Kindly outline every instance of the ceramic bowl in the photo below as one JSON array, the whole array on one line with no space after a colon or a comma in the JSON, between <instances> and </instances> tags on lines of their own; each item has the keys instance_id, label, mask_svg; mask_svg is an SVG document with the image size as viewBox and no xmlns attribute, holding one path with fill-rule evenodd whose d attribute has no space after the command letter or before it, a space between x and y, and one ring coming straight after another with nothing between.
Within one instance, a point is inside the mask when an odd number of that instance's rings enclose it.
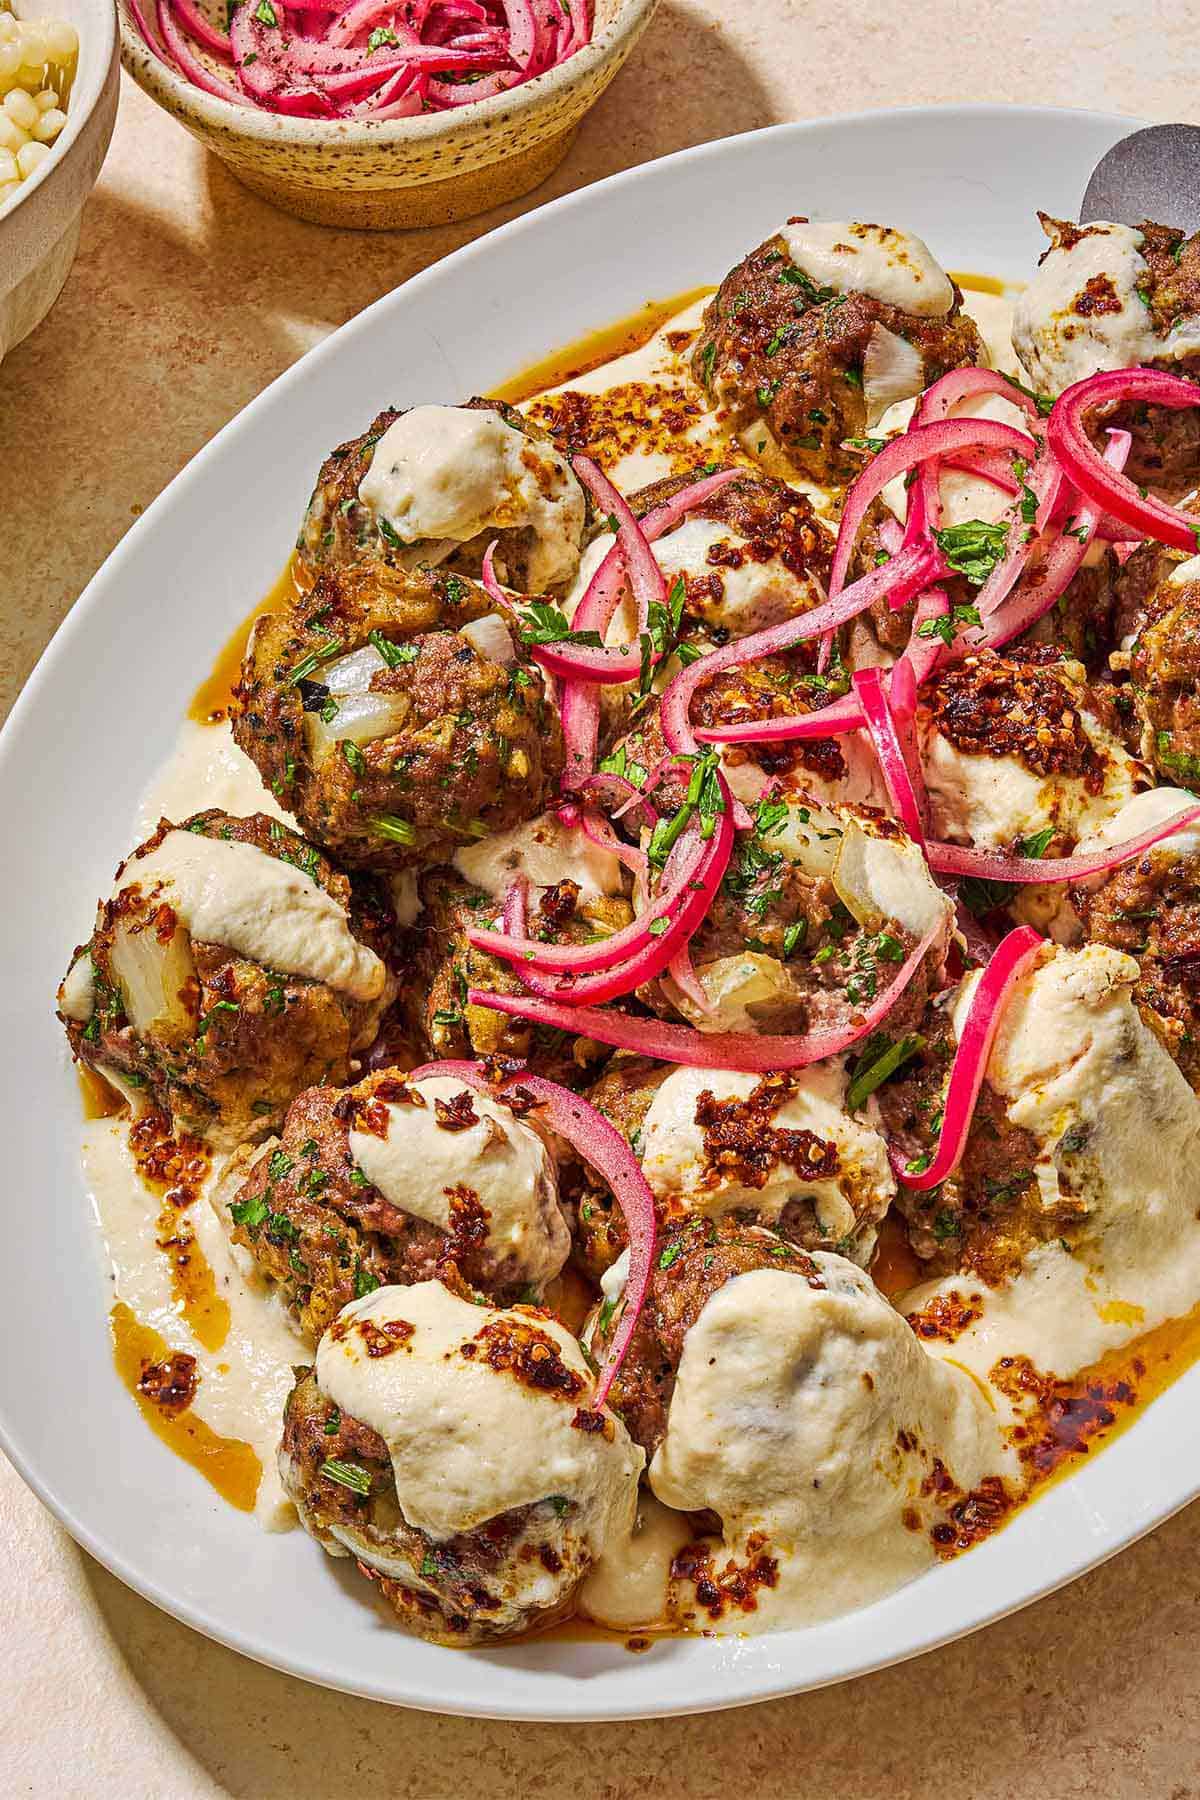
<instances>
[{"instance_id":1,"label":"ceramic bowl","mask_svg":"<svg viewBox=\"0 0 1200 1800\"><path fill-rule=\"evenodd\" d=\"M425 226L464 218L529 192L549 176L569 149L580 121L619 70L653 15L658 0L595 0L595 29L592 41L564 63L509 92L456 110L399 120L325 121L290 117L234 105L195 86L166 65L146 46L125 0L118 0L124 65L139 85L223 160L247 187L279 207L315 223L370 229Z\"/></svg>"},{"instance_id":2,"label":"ceramic bowl","mask_svg":"<svg viewBox=\"0 0 1200 1800\"><path fill-rule=\"evenodd\" d=\"M68 119L49 156L8 201L0 204L0 360L38 325L62 290L77 250L82 208L95 182L110 140L116 113L119 73L116 20L112 0L31 0L14 8L21 18L50 15L73 23L80 38L79 60L68 108Z\"/></svg>"}]
</instances>

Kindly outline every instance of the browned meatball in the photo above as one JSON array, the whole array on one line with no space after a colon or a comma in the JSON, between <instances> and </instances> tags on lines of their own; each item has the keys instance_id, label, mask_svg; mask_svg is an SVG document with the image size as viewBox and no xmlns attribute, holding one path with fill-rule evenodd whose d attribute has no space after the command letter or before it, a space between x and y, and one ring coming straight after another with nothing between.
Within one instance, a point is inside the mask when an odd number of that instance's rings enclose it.
<instances>
[{"instance_id":1,"label":"browned meatball","mask_svg":"<svg viewBox=\"0 0 1200 1800\"><path fill-rule=\"evenodd\" d=\"M510 587L521 592L541 588L529 575L539 573L533 530L527 525L494 525L463 544L404 543L359 497L359 487L368 472L376 446L407 409L386 408L374 420L366 432L335 448L322 464L296 545L306 564L313 572L369 562L407 570L433 561L451 571L478 578L488 543L496 542L495 563L499 575ZM532 444L550 442L545 433L507 403L478 397L466 402L463 410L493 412ZM543 480L557 478L579 492L569 471L542 471ZM584 509L580 495L578 522L582 529Z\"/></svg>"},{"instance_id":2,"label":"browned meatball","mask_svg":"<svg viewBox=\"0 0 1200 1800\"><path fill-rule=\"evenodd\" d=\"M843 294L820 288L790 261L785 237L779 232L765 241L727 275L706 311L691 365L698 380L731 415L736 430L762 418L784 460L815 481L848 481L859 471L862 459L843 447L846 439L862 438L868 423L863 391L863 364L873 332L878 325L909 342L920 357L922 387L950 368L987 361L975 324L961 314L961 295L955 287L951 309L945 317L917 317L857 291Z\"/></svg>"},{"instance_id":3,"label":"browned meatball","mask_svg":"<svg viewBox=\"0 0 1200 1800\"><path fill-rule=\"evenodd\" d=\"M825 1286L816 1263L807 1253L770 1231L725 1220L693 1218L661 1240L650 1287L629 1351L610 1392L610 1403L650 1459L663 1437L685 1338L707 1303L728 1281L756 1269L771 1269L794 1273L819 1288ZM592 1343L593 1356L600 1358L619 1325L622 1301L607 1301L599 1311Z\"/></svg>"},{"instance_id":4,"label":"browned meatball","mask_svg":"<svg viewBox=\"0 0 1200 1800\"><path fill-rule=\"evenodd\" d=\"M1034 1171L1040 1150L1036 1138L1008 1120L1004 1101L985 1080L979 1095L964 1157L952 1175L933 1190L919 1191L900 1186L895 1204L906 1223L910 1243L931 1276L968 1272L989 1285L1001 1285L1039 1244L1066 1236L1084 1213L1067 1198L1058 1207L1046 1208ZM926 1015L924 1048L877 1094L887 1135L913 1170L927 1167L936 1149L954 1041L948 1015L942 1008ZM1070 1192L1069 1170L1061 1159L1070 1156L1070 1133L1060 1148L1060 1187L1065 1196Z\"/></svg>"},{"instance_id":5,"label":"browned meatball","mask_svg":"<svg viewBox=\"0 0 1200 1800\"><path fill-rule=\"evenodd\" d=\"M531 1560L562 1568L562 1506L555 1496L501 1514L477 1529L437 1541L407 1523L398 1503L392 1466L385 1441L370 1427L338 1410L321 1392L314 1369L301 1369L285 1407L279 1462L284 1485L307 1530L336 1555L351 1546L361 1572L374 1581L407 1630L430 1641L455 1647L486 1643L536 1626L544 1629L572 1611L577 1581L557 1586L550 1606L532 1606L513 1619L512 1570Z\"/></svg>"},{"instance_id":6,"label":"browned meatball","mask_svg":"<svg viewBox=\"0 0 1200 1800\"><path fill-rule=\"evenodd\" d=\"M213 809L174 826L166 822L120 866L113 898L101 902L90 944L78 949L59 995L60 1015L77 1058L164 1107L181 1127L219 1143L233 1144L271 1129L296 1094L316 1081L343 1082L350 1078L353 1054L370 1043L396 988L388 966L394 921L367 877L352 882L306 841L262 813L238 820ZM221 844L244 845L297 871L330 897L344 916L348 943L363 946L363 968L352 988L273 968L223 943L195 936L176 910L181 904L156 856L171 835L186 833Z\"/></svg>"},{"instance_id":7,"label":"browned meatball","mask_svg":"<svg viewBox=\"0 0 1200 1800\"><path fill-rule=\"evenodd\" d=\"M1164 780L1194 788L1200 786L1200 580L1172 581L1170 571L1146 598L1144 623L1128 656L1129 688L1133 702L1133 716L1140 728L1139 750ZM1172 572L1181 566L1174 561Z\"/></svg>"},{"instance_id":8,"label":"browned meatball","mask_svg":"<svg viewBox=\"0 0 1200 1800\"><path fill-rule=\"evenodd\" d=\"M623 1214L607 1187L601 1185L589 1167L573 1161L564 1171L564 1191L574 1206L573 1247L575 1264L593 1281L598 1282L627 1246L628 1238ZM657 1089L670 1073L670 1066L622 1052L612 1059L587 1094L588 1101L623 1134L637 1154L641 1129Z\"/></svg>"},{"instance_id":9,"label":"browned meatball","mask_svg":"<svg viewBox=\"0 0 1200 1800\"><path fill-rule=\"evenodd\" d=\"M251 635L237 695L234 735L273 790L316 839L350 865L397 869L442 860L464 844L539 813L563 763L561 728L540 671L527 657L514 616L469 581L450 573L353 567L325 575L292 609L260 618Z\"/></svg>"},{"instance_id":10,"label":"browned meatball","mask_svg":"<svg viewBox=\"0 0 1200 1800\"><path fill-rule=\"evenodd\" d=\"M496 1057L526 1062L533 1071L573 1086L592 1076L609 1051L594 1042L466 1003L469 988L514 995L526 992L514 966L472 946L466 935L469 928L494 928L500 910L495 901L451 869L429 871L421 881L422 912L409 937L413 950L412 982L406 984L405 999L412 1025L433 1057ZM619 898L582 898L577 884L565 879L540 894L530 910L529 931L547 943L586 943L598 929L609 932L629 924L633 914L628 902Z\"/></svg>"},{"instance_id":11,"label":"browned meatball","mask_svg":"<svg viewBox=\"0 0 1200 1800\"><path fill-rule=\"evenodd\" d=\"M1103 943L1133 956L1139 962L1140 976L1134 992L1140 1011L1193 1087L1200 1091L1200 857L1178 854L1164 845L1112 870L1100 884L1072 887L1071 897L1089 940Z\"/></svg>"},{"instance_id":12,"label":"browned meatball","mask_svg":"<svg viewBox=\"0 0 1200 1800\"><path fill-rule=\"evenodd\" d=\"M688 563L682 568L684 621L697 621L718 643L804 613L825 600L835 541L830 528L816 516L809 498L770 476L746 473L689 510L683 531L688 532L692 520L728 527L729 537L709 545L699 566ZM702 469L644 487L630 499L635 512L641 517L701 477ZM676 566L671 556L672 533L660 540L660 555L671 570ZM789 579L763 592L764 584L778 565ZM690 636L687 622L679 635Z\"/></svg>"},{"instance_id":13,"label":"browned meatball","mask_svg":"<svg viewBox=\"0 0 1200 1800\"><path fill-rule=\"evenodd\" d=\"M280 1138L236 1158L221 1186L235 1241L249 1249L262 1272L280 1286L305 1330L316 1341L344 1305L384 1284L408 1285L453 1271L477 1290L502 1301L528 1296L559 1271L569 1250L567 1228L558 1210L555 1163L539 1133L490 1096L477 1098L461 1084L408 1080L385 1070L348 1089L315 1086L299 1096L289 1109ZM355 1141L387 1139L411 1138L398 1146L404 1191L389 1195L370 1182L355 1155ZM497 1240L491 1203L496 1183L504 1183L508 1230Z\"/></svg>"},{"instance_id":14,"label":"browned meatball","mask_svg":"<svg viewBox=\"0 0 1200 1800\"><path fill-rule=\"evenodd\" d=\"M722 671L697 689L689 711L693 725L705 729L754 722L817 710L846 693L851 679L837 648L824 675L815 672L816 647L804 644L782 654L760 658L739 668ZM844 780L849 772L843 737L765 743L730 744L721 748L721 763L740 793L738 770L749 771L755 787L775 778L789 790L806 791L813 779L834 785ZM611 754L632 764L635 772L653 770L668 754L659 719L659 701L653 695L635 709L626 729L609 749ZM659 798L664 806L686 788L686 773L678 780L670 776Z\"/></svg>"}]
</instances>

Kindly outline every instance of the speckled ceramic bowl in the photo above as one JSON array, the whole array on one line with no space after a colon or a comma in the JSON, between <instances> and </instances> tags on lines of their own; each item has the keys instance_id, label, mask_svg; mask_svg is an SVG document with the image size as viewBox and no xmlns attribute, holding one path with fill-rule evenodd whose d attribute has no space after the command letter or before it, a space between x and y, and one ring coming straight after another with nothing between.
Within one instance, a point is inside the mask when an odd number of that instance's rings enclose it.
<instances>
[{"instance_id":1,"label":"speckled ceramic bowl","mask_svg":"<svg viewBox=\"0 0 1200 1800\"><path fill-rule=\"evenodd\" d=\"M38 325L64 286L78 246L81 210L95 182L112 134L117 102L119 71L114 0L19 0L13 10L23 18L51 15L74 24L80 39L79 59L68 107L68 121L55 142L52 153L7 202L0 204L0 360Z\"/></svg>"},{"instance_id":2,"label":"speckled ceramic bowl","mask_svg":"<svg viewBox=\"0 0 1200 1800\"><path fill-rule=\"evenodd\" d=\"M451 111L392 121L324 121L289 117L237 106L206 93L164 65L142 40L125 0L118 0L124 65L141 87L215 152L248 187L281 208L317 223L372 229L425 226L466 217L531 191L553 171L568 149L582 117L617 73L653 15L658 0L596 0L593 40L563 64L505 94Z\"/></svg>"}]
</instances>

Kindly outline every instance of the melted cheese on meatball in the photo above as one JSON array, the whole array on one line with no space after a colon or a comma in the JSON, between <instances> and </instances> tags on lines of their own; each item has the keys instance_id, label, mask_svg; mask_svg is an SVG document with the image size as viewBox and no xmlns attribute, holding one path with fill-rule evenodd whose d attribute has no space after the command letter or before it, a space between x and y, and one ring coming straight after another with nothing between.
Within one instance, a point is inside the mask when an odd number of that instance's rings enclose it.
<instances>
[{"instance_id":1,"label":"melted cheese on meatball","mask_svg":"<svg viewBox=\"0 0 1200 1800\"><path fill-rule=\"evenodd\" d=\"M685 1341L663 1440L649 1468L650 1486L666 1505L685 1511L712 1509L723 1523L722 1555L747 1564L756 1551L779 1560L777 1582L757 1591L756 1630L775 1622L810 1623L865 1604L928 1567L935 1555L928 1533L930 1499L921 1489L933 1457L939 1457L957 1483L968 1488L1005 1457L986 1401L972 1376L928 1356L905 1321L857 1267L837 1256L815 1252L820 1284L785 1270L758 1269L731 1279L708 1300ZM719 1629L745 1630L745 1615L736 1611Z\"/></svg>"},{"instance_id":2,"label":"melted cheese on meatball","mask_svg":"<svg viewBox=\"0 0 1200 1800\"><path fill-rule=\"evenodd\" d=\"M499 1263L513 1271L511 1280L541 1285L560 1271L570 1250L569 1232L559 1209L556 1168L543 1137L489 1096L464 1088L463 1082L438 1075L410 1084L423 1103L381 1103L386 1122L378 1132L354 1124L349 1134L350 1154L367 1179L391 1204L448 1232L471 1229L486 1234L486 1244ZM473 1122L461 1127L447 1108L461 1105L466 1094Z\"/></svg>"},{"instance_id":3,"label":"melted cheese on meatball","mask_svg":"<svg viewBox=\"0 0 1200 1800\"><path fill-rule=\"evenodd\" d=\"M1172 332L1163 338L1155 331L1150 312L1138 293L1149 273L1141 252L1143 233L1122 223L1096 222L1052 245L1043 257L1037 272L1015 304L1012 344L1035 386L1054 394L1095 373L1148 363L1163 358L1195 351L1195 335Z\"/></svg>"},{"instance_id":4,"label":"melted cheese on meatball","mask_svg":"<svg viewBox=\"0 0 1200 1800\"><path fill-rule=\"evenodd\" d=\"M897 228L847 221L790 221L781 232L791 259L818 287L828 287L839 293L858 292L918 317L944 317L955 301L952 283L921 238Z\"/></svg>"},{"instance_id":5,"label":"melted cheese on meatball","mask_svg":"<svg viewBox=\"0 0 1200 1800\"><path fill-rule=\"evenodd\" d=\"M776 1221L786 1206L798 1206L811 1216L818 1234L866 1260L874 1243L874 1230L896 1190L873 1101L856 1117L844 1110L846 1079L840 1060L805 1069L779 1091L780 1104L769 1112L762 1129L748 1123L753 1144L746 1156L736 1156L714 1140L697 1117L703 1094L720 1103L745 1102L761 1084L756 1075L709 1069L675 1067L656 1091L642 1126L640 1155L647 1181L659 1199L714 1218L742 1207L752 1207L763 1222ZM807 1133L792 1161L785 1159L786 1139L775 1134Z\"/></svg>"},{"instance_id":6,"label":"melted cheese on meatball","mask_svg":"<svg viewBox=\"0 0 1200 1800\"><path fill-rule=\"evenodd\" d=\"M438 1281L407 1287L384 1287L345 1308L317 1347L316 1368L320 1389L344 1413L375 1430L388 1447L401 1511L409 1524L440 1541L476 1528L497 1515L556 1495L577 1504L581 1531L596 1554L612 1536L631 1529L643 1457L618 1419L606 1412L603 1432L583 1429L573 1421L591 1389L592 1374L576 1340L557 1321L533 1313L480 1307L454 1296ZM509 1332L527 1333L531 1327L542 1337L546 1359L557 1357L563 1385L538 1386L489 1350ZM379 1335L397 1347L379 1355Z\"/></svg>"},{"instance_id":7,"label":"melted cheese on meatball","mask_svg":"<svg viewBox=\"0 0 1200 1800\"><path fill-rule=\"evenodd\" d=\"M353 935L345 910L304 871L241 841L207 838L185 830L171 830L154 850L126 862L118 878L119 892L137 886L146 898L158 891L194 939L223 946L269 968L319 981L362 1002L380 997L388 978L382 959Z\"/></svg>"},{"instance_id":8,"label":"melted cheese on meatball","mask_svg":"<svg viewBox=\"0 0 1200 1800\"><path fill-rule=\"evenodd\" d=\"M465 846L454 855L454 867L468 880L499 902L514 879L523 875L535 889L549 887L567 879L579 886L581 899L615 897L623 891L621 864L613 853L592 842L583 832L562 825L555 814L547 813L505 832L495 833L480 842Z\"/></svg>"},{"instance_id":9,"label":"melted cheese on meatball","mask_svg":"<svg viewBox=\"0 0 1200 1800\"><path fill-rule=\"evenodd\" d=\"M405 543L470 541L486 530L529 528L534 540L528 571L529 588L535 592L572 579L577 564L585 511L583 494L565 458L552 445L531 440L506 423L497 410L420 405L401 415L380 438L359 488L359 499Z\"/></svg>"}]
</instances>

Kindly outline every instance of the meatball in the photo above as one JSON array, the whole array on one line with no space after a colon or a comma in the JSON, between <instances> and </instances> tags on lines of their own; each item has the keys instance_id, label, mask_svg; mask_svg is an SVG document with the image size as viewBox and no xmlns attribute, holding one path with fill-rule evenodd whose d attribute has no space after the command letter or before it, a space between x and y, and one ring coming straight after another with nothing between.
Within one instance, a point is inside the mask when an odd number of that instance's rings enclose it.
<instances>
[{"instance_id":1,"label":"meatball","mask_svg":"<svg viewBox=\"0 0 1200 1800\"><path fill-rule=\"evenodd\" d=\"M1162 577L1146 596L1140 628L1122 661L1128 668L1133 727L1140 753L1165 781L1200 787L1200 556L1181 561L1160 550L1152 559L1162 569Z\"/></svg>"},{"instance_id":2,"label":"meatball","mask_svg":"<svg viewBox=\"0 0 1200 1800\"><path fill-rule=\"evenodd\" d=\"M668 1225L694 1213L767 1227L798 1247L833 1249L865 1265L873 1250L877 1226L896 1192L876 1108L869 1101L849 1110L844 1065L836 1059L799 1072L764 1076L713 1069L678 1068L648 1074L641 1094L628 1090L619 1098L613 1122L627 1133L655 1198L660 1218Z\"/></svg>"},{"instance_id":3,"label":"meatball","mask_svg":"<svg viewBox=\"0 0 1200 1800\"><path fill-rule=\"evenodd\" d=\"M706 1517L711 1535L675 1554L671 1613L708 1630L744 1631L746 1612L755 1613L758 1628L825 1617L866 1603L932 1564L940 1544L960 1544L959 1523L982 1512L972 1493L996 1457L997 1425L974 1376L932 1356L864 1272L834 1254L795 1251L764 1234L709 1226L665 1246L622 1399L635 1430L657 1444L648 1479L657 1500L678 1512ZM994 1478L988 1493L1003 1504L1004 1484Z\"/></svg>"},{"instance_id":4,"label":"meatball","mask_svg":"<svg viewBox=\"0 0 1200 1800\"><path fill-rule=\"evenodd\" d=\"M728 868L707 915L687 946L695 977L706 998L704 1005L666 973L642 990L642 997L656 1012L679 1015L701 1031L799 1032L829 1028L869 1005L886 986L919 938L940 927L924 973L919 973L897 1003L896 1022L903 1030L918 1017L932 976L940 966L951 936L953 906L932 880L921 852L895 823L877 816L766 798L756 808L754 832L740 835Z\"/></svg>"},{"instance_id":5,"label":"meatball","mask_svg":"<svg viewBox=\"0 0 1200 1800\"><path fill-rule=\"evenodd\" d=\"M318 843L350 865L395 869L437 862L466 844L539 813L562 767L562 731L540 670L528 660L514 616L461 576L432 571L353 567L325 574L295 607L260 618L249 640L237 696L233 735L272 788Z\"/></svg>"},{"instance_id":6,"label":"meatball","mask_svg":"<svg viewBox=\"0 0 1200 1800\"><path fill-rule=\"evenodd\" d=\"M221 1185L235 1240L250 1251L262 1272L281 1287L302 1325L315 1341L345 1304L385 1283L407 1285L452 1268L475 1289L503 1301L538 1294L565 1264L571 1243L559 1205L556 1163L540 1131L492 1096L477 1094L455 1078L432 1075L415 1082L385 1070L346 1090L314 1086L292 1102L280 1138L238 1157Z\"/></svg>"},{"instance_id":7,"label":"meatball","mask_svg":"<svg viewBox=\"0 0 1200 1800\"><path fill-rule=\"evenodd\" d=\"M1140 229L1105 221L1077 225L1038 213L1051 246L1041 257L1037 274L1017 299L1012 344L1035 386L1052 395L1097 372L1139 365L1156 366L1190 378L1200 377L1200 234L1191 238L1172 228L1145 221ZM1177 494L1193 484L1200 469L1200 413L1140 406L1110 410L1094 427L1134 427L1134 446L1125 472L1138 483Z\"/></svg>"},{"instance_id":8,"label":"meatball","mask_svg":"<svg viewBox=\"0 0 1200 1800\"><path fill-rule=\"evenodd\" d=\"M755 1269L777 1269L821 1285L817 1265L807 1253L770 1230L749 1226L729 1218L693 1218L684 1221L661 1242L648 1293L630 1348L610 1391L610 1403L650 1461L663 1438L684 1342L708 1301L728 1282ZM619 1324L622 1304L617 1283L598 1312L591 1344L593 1358L601 1359Z\"/></svg>"},{"instance_id":9,"label":"meatball","mask_svg":"<svg viewBox=\"0 0 1200 1800\"><path fill-rule=\"evenodd\" d=\"M1033 1135L1009 1119L1006 1099L985 1079L978 1098L964 1156L955 1171L933 1190L912 1190L900 1184L896 1203L913 1249L931 1275L968 1273L988 1285L998 1286L1017 1271L1029 1253L1039 1245L1059 1239L1078 1223L1080 1208L1065 1195L1061 1203L1044 1209L1036 1175L1041 1146ZM927 1166L936 1149L942 1107L956 1040L950 1010L943 1005L927 1019L924 1046L906 1068L877 1092L888 1137L912 1172Z\"/></svg>"},{"instance_id":10,"label":"meatball","mask_svg":"<svg viewBox=\"0 0 1200 1800\"><path fill-rule=\"evenodd\" d=\"M991 848L1015 850L1027 856L1066 853L1084 832L1119 809L1145 780L1142 770L1091 711L1085 670L1049 646L1031 645L969 655L940 669L923 690L918 727L935 837Z\"/></svg>"},{"instance_id":11,"label":"meatball","mask_svg":"<svg viewBox=\"0 0 1200 1800\"><path fill-rule=\"evenodd\" d=\"M469 988L514 995L526 992L515 966L474 947L467 939L468 929L497 926L499 909L496 899L450 869L427 872L421 881L422 914L410 937L413 946L412 979L404 994L408 1015L421 1041L438 1057L496 1057L526 1061L534 1071L576 1087L608 1053L604 1047L549 1027L541 1027L466 1002ZM598 929L608 933L629 923L633 912L624 898L585 895L578 883L565 879L541 891L530 908L530 932L548 942L586 943Z\"/></svg>"},{"instance_id":12,"label":"meatball","mask_svg":"<svg viewBox=\"0 0 1200 1800\"><path fill-rule=\"evenodd\" d=\"M385 959L390 949L391 918L369 881L352 882L303 839L262 813L239 819L213 809L174 826L167 821L119 867L112 897L100 903L91 942L77 950L57 1000L74 1054L138 1101L149 1100L167 1110L179 1127L228 1146L272 1129L297 1093L316 1082L342 1083L350 1077L353 1054L371 1043L396 988Z\"/></svg>"},{"instance_id":13,"label":"meatball","mask_svg":"<svg viewBox=\"0 0 1200 1800\"><path fill-rule=\"evenodd\" d=\"M886 806L887 800L875 754L861 733L846 733L834 737L773 742L746 741L712 746L734 796L751 805L765 797L853 805ZM696 689L689 712L693 725L706 729L745 724L817 710L849 690L849 674L837 650L824 674L815 673L815 646L806 645L715 674ZM668 757L656 696L642 702L610 742L608 766L636 781ZM668 805L686 787L686 769L677 780L667 779L655 804Z\"/></svg>"},{"instance_id":14,"label":"meatball","mask_svg":"<svg viewBox=\"0 0 1200 1800\"><path fill-rule=\"evenodd\" d=\"M669 588L681 581L682 616L677 635L688 639L697 625L717 642L749 634L800 615L824 601L833 554L834 535L816 515L810 500L780 481L747 472L692 508L677 526L656 540L654 554ZM592 539L564 606L570 618L597 568L612 548L614 536L607 530ZM629 501L640 518L703 476L701 469L642 488ZM609 642L629 642L636 636L636 616L628 595L609 632Z\"/></svg>"},{"instance_id":15,"label":"meatball","mask_svg":"<svg viewBox=\"0 0 1200 1800\"><path fill-rule=\"evenodd\" d=\"M1193 1088L1200 1092L1200 834L1193 825L1177 832L1140 856L1093 880L1071 886L1071 899L1087 940L1125 952L1136 960L1140 972L1133 994L1143 1019L1153 1029ZM1101 848L1106 841L1119 842L1182 809L1194 797L1177 789L1157 788L1137 797L1086 849Z\"/></svg>"},{"instance_id":16,"label":"meatball","mask_svg":"<svg viewBox=\"0 0 1200 1800\"><path fill-rule=\"evenodd\" d=\"M817 482L845 483L860 471L861 460L845 442L861 437L893 402L916 395L946 370L988 360L975 325L961 313L961 294L919 239L892 228L854 222L817 224L797 217L755 249L725 278L707 310L693 356L693 372L752 449L785 476L795 471Z\"/></svg>"},{"instance_id":17,"label":"meatball","mask_svg":"<svg viewBox=\"0 0 1200 1800\"><path fill-rule=\"evenodd\" d=\"M431 1641L453 1645L482 1644L551 1624L571 1614L580 1584L599 1554L632 1531L642 1457L613 1413L588 1408L592 1375L577 1342L551 1317L531 1309L497 1310L461 1298L437 1280L408 1287L384 1287L347 1307L321 1339L314 1368L302 1371L286 1406L279 1458L281 1477L306 1529L333 1555L352 1555L385 1596L406 1628Z\"/></svg>"},{"instance_id":18,"label":"meatball","mask_svg":"<svg viewBox=\"0 0 1200 1800\"><path fill-rule=\"evenodd\" d=\"M585 496L566 459L541 431L504 403L476 398L463 407L419 406L407 411L384 410L365 433L335 449L322 466L297 545L312 570L368 561L404 568L444 564L461 574L478 576L487 545L496 540L495 567L508 586L524 592L542 592L569 584L578 565L586 514Z\"/></svg>"}]
</instances>

